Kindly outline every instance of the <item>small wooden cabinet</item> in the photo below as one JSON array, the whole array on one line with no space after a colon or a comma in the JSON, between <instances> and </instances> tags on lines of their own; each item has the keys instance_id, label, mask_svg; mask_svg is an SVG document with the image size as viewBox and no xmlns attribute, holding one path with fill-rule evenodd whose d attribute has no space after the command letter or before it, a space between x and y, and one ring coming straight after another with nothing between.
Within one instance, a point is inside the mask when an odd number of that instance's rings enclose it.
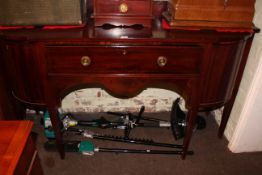
<instances>
[{"instance_id":1,"label":"small wooden cabinet","mask_svg":"<svg viewBox=\"0 0 262 175\"><path fill-rule=\"evenodd\" d=\"M36 148L30 135L33 123L29 121L0 121L0 131L1 135L0 140L0 175L42 175L43 171L40 162Z\"/></svg>"},{"instance_id":2,"label":"small wooden cabinet","mask_svg":"<svg viewBox=\"0 0 262 175\"><path fill-rule=\"evenodd\" d=\"M94 12L93 16L95 24L95 26L100 26L104 24L110 24L118 26L124 26L124 25L128 26L136 24L140 24L144 26L145 27L151 27L152 19L153 19L152 12L152 0L99 0L94 0L93 7Z\"/></svg>"},{"instance_id":3,"label":"small wooden cabinet","mask_svg":"<svg viewBox=\"0 0 262 175\"><path fill-rule=\"evenodd\" d=\"M252 26L252 22L254 14L254 8L255 0L170 0L169 11L171 14L174 25L192 25L190 26L199 25L208 25L226 27L248 27Z\"/></svg>"}]
</instances>

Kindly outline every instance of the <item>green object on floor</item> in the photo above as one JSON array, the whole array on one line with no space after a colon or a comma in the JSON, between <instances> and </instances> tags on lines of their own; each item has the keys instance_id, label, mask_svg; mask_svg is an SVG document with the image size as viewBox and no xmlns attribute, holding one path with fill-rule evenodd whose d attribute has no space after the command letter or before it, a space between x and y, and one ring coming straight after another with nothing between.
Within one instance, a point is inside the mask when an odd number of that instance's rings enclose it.
<instances>
[{"instance_id":1,"label":"green object on floor","mask_svg":"<svg viewBox=\"0 0 262 175\"><path fill-rule=\"evenodd\" d=\"M53 139L55 138L55 134L53 130L51 121L49 112L47 110L44 114L44 132L45 136L49 139Z\"/></svg>"},{"instance_id":2,"label":"green object on floor","mask_svg":"<svg viewBox=\"0 0 262 175\"><path fill-rule=\"evenodd\" d=\"M45 136L49 139L55 139L55 133L53 129L51 120L50 115L48 111L45 111L44 114L44 132ZM58 116L60 120L61 116L61 115L58 111Z\"/></svg>"},{"instance_id":3,"label":"green object on floor","mask_svg":"<svg viewBox=\"0 0 262 175\"><path fill-rule=\"evenodd\" d=\"M79 145L79 152L80 152L85 155L93 155L95 150L95 147L93 143L88 141L81 141Z\"/></svg>"}]
</instances>

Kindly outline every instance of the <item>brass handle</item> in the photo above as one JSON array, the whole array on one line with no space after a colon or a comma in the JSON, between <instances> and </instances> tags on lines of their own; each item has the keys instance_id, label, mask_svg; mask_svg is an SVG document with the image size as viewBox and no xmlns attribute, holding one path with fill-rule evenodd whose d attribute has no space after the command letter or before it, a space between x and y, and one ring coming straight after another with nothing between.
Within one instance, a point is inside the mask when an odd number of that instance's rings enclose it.
<instances>
[{"instance_id":1,"label":"brass handle","mask_svg":"<svg viewBox=\"0 0 262 175\"><path fill-rule=\"evenodd\" d=\"M126 55L127 53L126 49L125 51L124 49L122 52L122 55Z\"/></svg>"},{"instance_id":2,"label":"brass handle","mask_svg":"<svg viewBox=\"0 0 262 175\"><path fill-rule=\"evenodd\" d=\"M128 5L125 3L121 3L119 6L119 11L122 13L126 13L128 10Z\"/></svg>"},{"instance_id":3,"label":"brass handle","mask_svg":"<svg viewBox=\"0 0 262 175\"><path fill-rule=\"evenodd\" d=\"M84 57L81 57L81 62L82 66L89 66L91 64L91 60L90 57L86 56L82 56Z\"/></svg>"},{"instance_id":4,"label":"brass handle","mask_svg":"<svg viewBox=\"0 0 262 175\"><path fill-rule=\"evenodd\" d=\"M158 66L163 67L167 64L167 58L163 56L159 56L157 60L157 62Z\"/></svg>"},{"instance_id":5,"label":"brass handle","mask_svg":"<svg viewBox=\"0 0 262 175\"><path fill-rule=\"evenodd\" d=\"M230 0L224 0L224 9L226 9L228 5L228 1Z\"/></svg>"}]
</instances>

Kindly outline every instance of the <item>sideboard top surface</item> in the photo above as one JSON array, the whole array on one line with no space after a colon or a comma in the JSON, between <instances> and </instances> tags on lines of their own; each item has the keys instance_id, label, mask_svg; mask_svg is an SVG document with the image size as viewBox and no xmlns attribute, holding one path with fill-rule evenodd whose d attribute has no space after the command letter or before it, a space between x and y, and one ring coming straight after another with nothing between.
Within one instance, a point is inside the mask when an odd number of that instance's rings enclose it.
<instances>
[{"instance_id":1,"label":"sideboard top surface","mask_svg":"<svg viewBox=\"0 0 262 175\"><path fill-rule=\"evenodd\" d=\"M28 29L8 30L4 30L0 31L0 37L8 40L25 41L25 40L32 41L72 41L77 42L77 41L93 43L91 42L104 42L104 44L112 42L127 42L129 43L142 41L152 43L152 41L161 42L172 42L176 41L185 42L199 42L199 41L203 42L212 40L213 41L218 37L220 41L224 39L231 38L230 40L235 39L237 40L243 37L243 35L248 35L257 31L255 28L246 28L242 29L232 28L200 28L192 27L174 28L172 29L163 27L160 21L156 21L152 28L135 28L129 27L123 28L115 27L104 28L98 27L94 27L91 22L88 26L71 29Z\"/></svg>"}]
</instances>

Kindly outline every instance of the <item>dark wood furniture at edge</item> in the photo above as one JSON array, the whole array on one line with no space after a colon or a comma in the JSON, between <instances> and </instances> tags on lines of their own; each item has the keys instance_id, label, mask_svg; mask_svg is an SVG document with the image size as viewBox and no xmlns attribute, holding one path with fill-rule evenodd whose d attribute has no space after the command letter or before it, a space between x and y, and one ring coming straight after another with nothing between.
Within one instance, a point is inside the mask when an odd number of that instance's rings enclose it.
<instances>
[{"instance_id":1,"label":"dark wood furniture at edge","mask_svg":"<svg viewBox=\"0 0 262 175\"><path fill-rule=\"evenodd\" d=\"M31 121L0 121L0 131L1 135L0 140L1 145L0 150L0 174L3 175L42 175L43 173L39 158L33 141L30 135L33 124Z\"/></svg>"},{"instance_id":2,"label":"dark wood furniture at edge","mask_svg":"<svg viewBox=\"0 0 262 175\"><path fill-rule=\"evenodd\" d=\"M57 111L63 97L74 90L84 88L101 87L114 96L121 98L127 98L135 96L146 88L153 87L167 89L177 92L185 99L188 112L186 133L183 144L184 158L189 145L198 111L208 111L225 106L223 116L218 135L222 137L231 110L237 93L255 30L251 28L238 29L230 28L198 28L186 27L178 29L162 29L161 22L157 21L152 27L139 30L128 28L103 29L98 27L93 27L91 23L84 28L61 30L63 29L46 30L38 29L24 30L2 31L1 36L1 63L4 74L5 81L14 99L24 105L38 107L47 107L51 116L51 120L55 130L57 143L61 157L65 156L62 143L62 136L60 122L57 116Z\"/></svg>"}]
</instances>

